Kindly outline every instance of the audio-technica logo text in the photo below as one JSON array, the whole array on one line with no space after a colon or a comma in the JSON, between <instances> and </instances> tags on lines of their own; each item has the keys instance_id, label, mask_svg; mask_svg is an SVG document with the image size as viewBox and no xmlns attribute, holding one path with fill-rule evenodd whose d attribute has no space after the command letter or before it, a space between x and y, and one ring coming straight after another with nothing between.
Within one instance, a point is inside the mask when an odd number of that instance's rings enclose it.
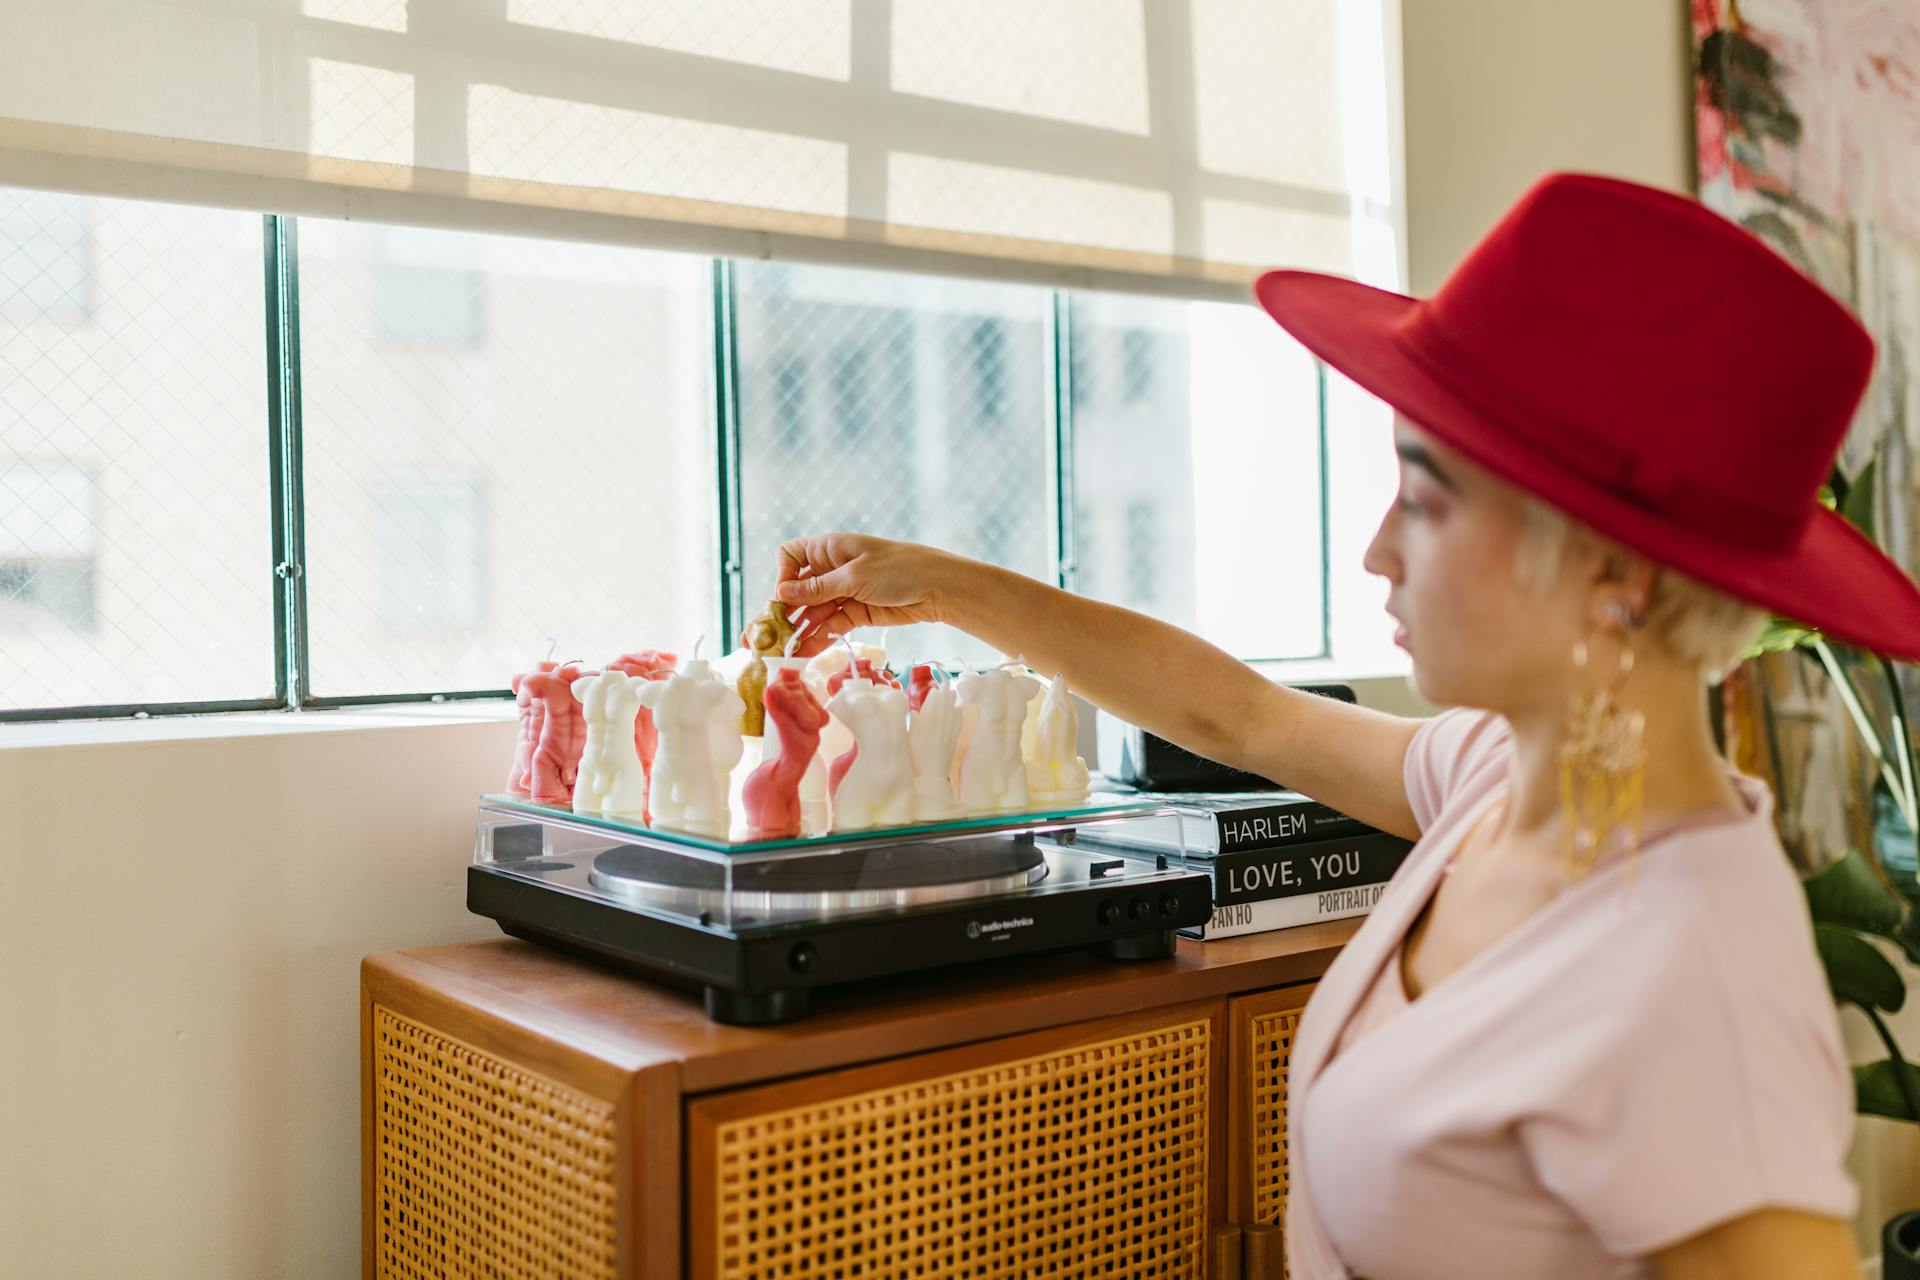
<instances>
[{"instance_id":1,"label":"audio-technica logo text","mask_svg":"<svg viewBox=\"0 0 1920 1280\"><path fill-rule=\"evenodd\" d=\"M1016 929L1032 926L1035 922L1033 918L1023 916L994 921L970 921L967 926L967 936L971 939L978 939L986 935L990 940Z\"/></svg>"}]
</instances>

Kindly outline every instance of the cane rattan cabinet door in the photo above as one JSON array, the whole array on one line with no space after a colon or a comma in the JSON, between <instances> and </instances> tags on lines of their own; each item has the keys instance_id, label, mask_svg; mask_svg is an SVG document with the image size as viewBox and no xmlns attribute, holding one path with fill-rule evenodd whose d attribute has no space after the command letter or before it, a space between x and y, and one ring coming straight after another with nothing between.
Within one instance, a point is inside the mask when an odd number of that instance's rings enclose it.
<instances>
[{"instance_id":1,"label":"cane rattan cabinet door","mask_svg":"<svg viewBox=\"0 0 1920 1280\"><path fill-rule=\"evenodd\" d=\"M364 1153L370 1254L366 1269L381 1280L431 1280L440 1276L493 1277L546 1276L578 1280L612 1280L616 1273L618 1116L615 1103L550 1077L500 1054L379 1004L363 1008Z\"/></svg>"},{"instance_id":2,"label":"cane rattan cabinet door","mask_svg":"<svg viewBox=\"0 0 1920 1280\"><path fill-rule=\"evenodd\" d=\"M1287 1087L1294 1033L1314 984L1300 984L1231 999L1228 1003L1230 1100L1227 1132L1229 1219L1244 1226L1269 1223L1284 1227L1289 1177Z\"/></svg>"},{"instance_id":3,"label":"cane rattan cabinet door","mask_svg":"<svg viewBox=\"0 0 1920 1280\"><path fill-rule=\"evenodd\" d=\"M830 1280L901 1275L1058 1278L1103 1276L1202 1277L1210 1211L1215 1218L1225 1157L1216 1138L1224 1121L1223 1002L1211 1001L1018 1036L691 1101L687 1106L689 1275L699 1280L756 1280L779 1276Z\"/></svg>"}]
</instances>

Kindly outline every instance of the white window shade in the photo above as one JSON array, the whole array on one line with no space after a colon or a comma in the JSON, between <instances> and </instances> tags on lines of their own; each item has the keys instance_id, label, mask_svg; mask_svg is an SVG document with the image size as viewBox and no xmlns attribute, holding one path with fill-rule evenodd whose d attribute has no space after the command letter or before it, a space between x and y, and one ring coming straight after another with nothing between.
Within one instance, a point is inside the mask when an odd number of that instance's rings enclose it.
<instances>
[{"instance_id":1,"label":"white window shade","mask_svg":"<svg viewBox=\"0 0 1920 1280\"><path fill-rule=\"evenodd\" d=\"M0 183L387 221L566 236L748 257L822 261L1238 299L1259 269L1294 264L1394 284L1399 276L1390 40L1391 0L469 0L8 0L0 10Z\"/></svg>"}]
</instances>

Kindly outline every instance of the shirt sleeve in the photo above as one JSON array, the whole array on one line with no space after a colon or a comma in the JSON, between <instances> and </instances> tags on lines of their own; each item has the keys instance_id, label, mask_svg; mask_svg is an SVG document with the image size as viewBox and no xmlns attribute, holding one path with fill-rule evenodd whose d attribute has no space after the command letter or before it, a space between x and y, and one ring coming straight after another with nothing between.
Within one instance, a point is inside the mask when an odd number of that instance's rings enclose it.
<instances>
[{"instance_id":1,"label":"shirt sleeve","mask_svg":"<svg viewBox=\"0 0 1920 1280\"><path fill-rule=\"evenodd\" d=\"M1502 775L1511 734L1506 721L1494 712L1457 707L1434 716L1421 726L1410 741L1403 765L1403 779L1410 807L1421 831L1426 832L1445 809L1464 800L1471 802Z\"/></svg>"},{"instance_id":2,"label":"shirt sleeve","mask_svg":"<svg viewBox=\"0 0 1920 1280\"><path fill-rule=\"evenodd\" d=\"M1543 1186L1564 1200L1616 1255L1639 1258L1762 1208L1784 1208L1847 1220L1857 1211L1858 1191L1844 1167L1853 1126L1853 1087L1834 1008L1821 990L1792 995L1751 978L1740 983L1709 926L1674 946L1655 945L1669 957L1647 961L1639 1012L1614 1011L1630 1029L1613 1052L1597 1056L1565 1077L1560 1106L1521 1123L1521 1136ZM1596 1036L1611 1022L1608 1010L1569 1011Z\"/></svg>"}]
</instances>

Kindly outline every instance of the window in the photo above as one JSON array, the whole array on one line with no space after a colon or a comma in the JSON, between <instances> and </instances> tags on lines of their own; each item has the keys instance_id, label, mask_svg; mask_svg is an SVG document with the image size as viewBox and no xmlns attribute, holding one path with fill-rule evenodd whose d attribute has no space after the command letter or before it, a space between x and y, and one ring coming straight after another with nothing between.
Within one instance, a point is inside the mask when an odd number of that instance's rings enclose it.
<instances>
[{"instance_id":1,"label":"window","mask_svg":"<svg viewBox=\"0 0 1920 1280\"><path fill-rule=\"evenodd\" d=\"M997 427L1005 421L1007 412L1006 368L1007 362L1005 324L998 320L986 320L974 327L969 338L977 415L982 425Z\"/></svg>"},{"instance_id":2,"label":"window","mask_svg":"<svg viewBox=\"0 0 1920 1280\"><path fill-rule=\"evenodd\" d=\"M841 443L848 446L859 446L867 440L874 415L874 400L884 392L873 384L869 376L867 352L861 347L854 346L841 351L834 359L832 397L834 426Z\"/></svg>"},{"instance_id":3,"label":"window","mask_svg":"<svg viewBox=\"0 0 1920 1280\"><path fill-rule=\"evenodd\" d=\"M1159 561L1162 544L1160 528L1161 506L1156 502L1136 500L1126 504L1123 541L1129 596L1149 609L1166 584Z\"/></svg>"},{"instance_id":4,"label":"window","mask_svg":"<svg viewBox=\"0 0 1920 1280\"><path fill-rule=\"evenodd\" d=\"M1254 309L931 277L707 258L591 244L238 214L0 190L0 227L45 226L50 212L85 235L41 259L86 267L59 289L6 276L0 332L0 422L0 718L345 703L425 696L499 696L507 676L543 654L591 659L644 646L718 653L771 592L775 547L789 536L839 527L928 542L1168 618L1250 658L1310 658L1329 647L1322 413L1371 413ZM880 635L895 659L997 660L1001 656L951 629L912 626ZM1053 396L1054 369L1072 379L1072 395Z\"/></svg>"},{"instance_id":5,"label":"window","mask_svg":"<svg viewBox=\"0 0 1920 1280\"><path fill-rule=\"evenodd\" d=\"M783 452L791 453L803 448L807 437L807 411L806 396L808 383L806 362L798 356L782 360L777 367L771 388L774 399L772 411L776 426L776 442Z\"/></svg>"},{"instance_id":6,"label":"window","mask_svg":"<svg viewBox=\"0 0 1920 1280\"><path fill-rule=\"evenodd\" d=\"M1314 360L1255 307L1078 294L1071 298L1070 329L1080 373L1096 387L1121 389L1117 396L1077 396L1073 419L1075 587L1088 594L1162 617L1251 660L1318 657L1327 650L1325 541L1322 535L1321 393Z\"/></svg>"},{"instance_id":7,"label":"window","mask_svg":"<svg viewBox=\"0 0 1920 1280\"><path fill-rule=\"evenodd\" d=\"M91 476L73 466L0 465L0 636L92 633L97 625L94 582L98 516L97 489Z\"/></svg>"},{"instance_id":8,"label":"window","mask_svg":"<svg viewBox=\"0 0 1920 1280\"><path fill-rule=\"evenodd\" d=\"M376 261L371 292L375 332L388 343L435 343L451 346L479 346L485 331L485 276L474 268L480 242L479 238L406 227L376 227L369 234Z\"/></svg>"},{"instance_id":9,"label":"window","mask_svg":"<svg viewBox=\"0 0 1920 1280\"><path fill-rule=\"evenodd\" d=\"M1124 403L1135 405L1149 401L1153 395L1159 347L1153 334L1140 329L1130 329L1120 334L1120 378Z\"/></svg>"},{"instance_id":10,"label":"window","mask_svg":"<svg viewBox=\"0 0 1920 1280\"><path fill-rule=\"evenodd\" d=\"M299 223L305 503L312 695L322 698L496 689L555 642L567 656L603 657L648 646L682 650L717 630L718 592L712 533L717 500L708 368L712 362L711 263L701 258L602 246L435 231L407 238L415 260L454 264L490 300L483 347L460 325L417 326L402 337L377 321L392 242L387 228L307 219Z\"/></svg>"},{"instance_id":11,"label":"window","mask_svg":"<svg viewBox=\"0 0 1920 1280\"><path fill-rule=\"evenodd\" d=\"M84 320L92 311L93 242L88 225L92 203L82 197L45 192L10 190L0 192L0 313L15 319L53 320Z\"/></svg>"},{"instance_id":12,"label":"window","mask_svg":"<svg viewBox=\"0 0 1920 1280\"><path fill-rule=\"evenodd\" d=\"M368 487L374 514L378 621L396 632L432 633L457 628L469 631L488 617L484 535L488 523L481 479L473 476L425 471L378 475Z\"/></svg>"},{"instance_id":13,"label":"window","mask_svg":"<svg viewBox=\"0 0 1920 1280\"><path fill-rule=\"evenodd\" d=\"M275 580L270 510L262 218L258 215L0 189L0 241L11 250L0 276L0 637L0 713L182 704L268 706L274 703Z\"/></svg>"},{"instance_id":14,"label":"window","mask_svg":"<svg viewBox=\"0 0 1920 1280\"><path fill-rule=\"evenodd\" d=\"M1050 520L1044 322L1051 295L1040 289L888 274L742 263L735 272L741 444L741 507L745 608L755 613L770 594L778 544L790 537L839 527L930 542L1051 580L1055 572ZM876 636L894 657L993 658L987 647L950 630L910 626ZM806 430L804 449L768 448L797 435L772 407L798 400L828 409L826 428ZM830 384L801 395L762 387L830 367ZM993 405L980 395L981 359L990 350L999 388Z\"/></svg>"}]
</instances>

